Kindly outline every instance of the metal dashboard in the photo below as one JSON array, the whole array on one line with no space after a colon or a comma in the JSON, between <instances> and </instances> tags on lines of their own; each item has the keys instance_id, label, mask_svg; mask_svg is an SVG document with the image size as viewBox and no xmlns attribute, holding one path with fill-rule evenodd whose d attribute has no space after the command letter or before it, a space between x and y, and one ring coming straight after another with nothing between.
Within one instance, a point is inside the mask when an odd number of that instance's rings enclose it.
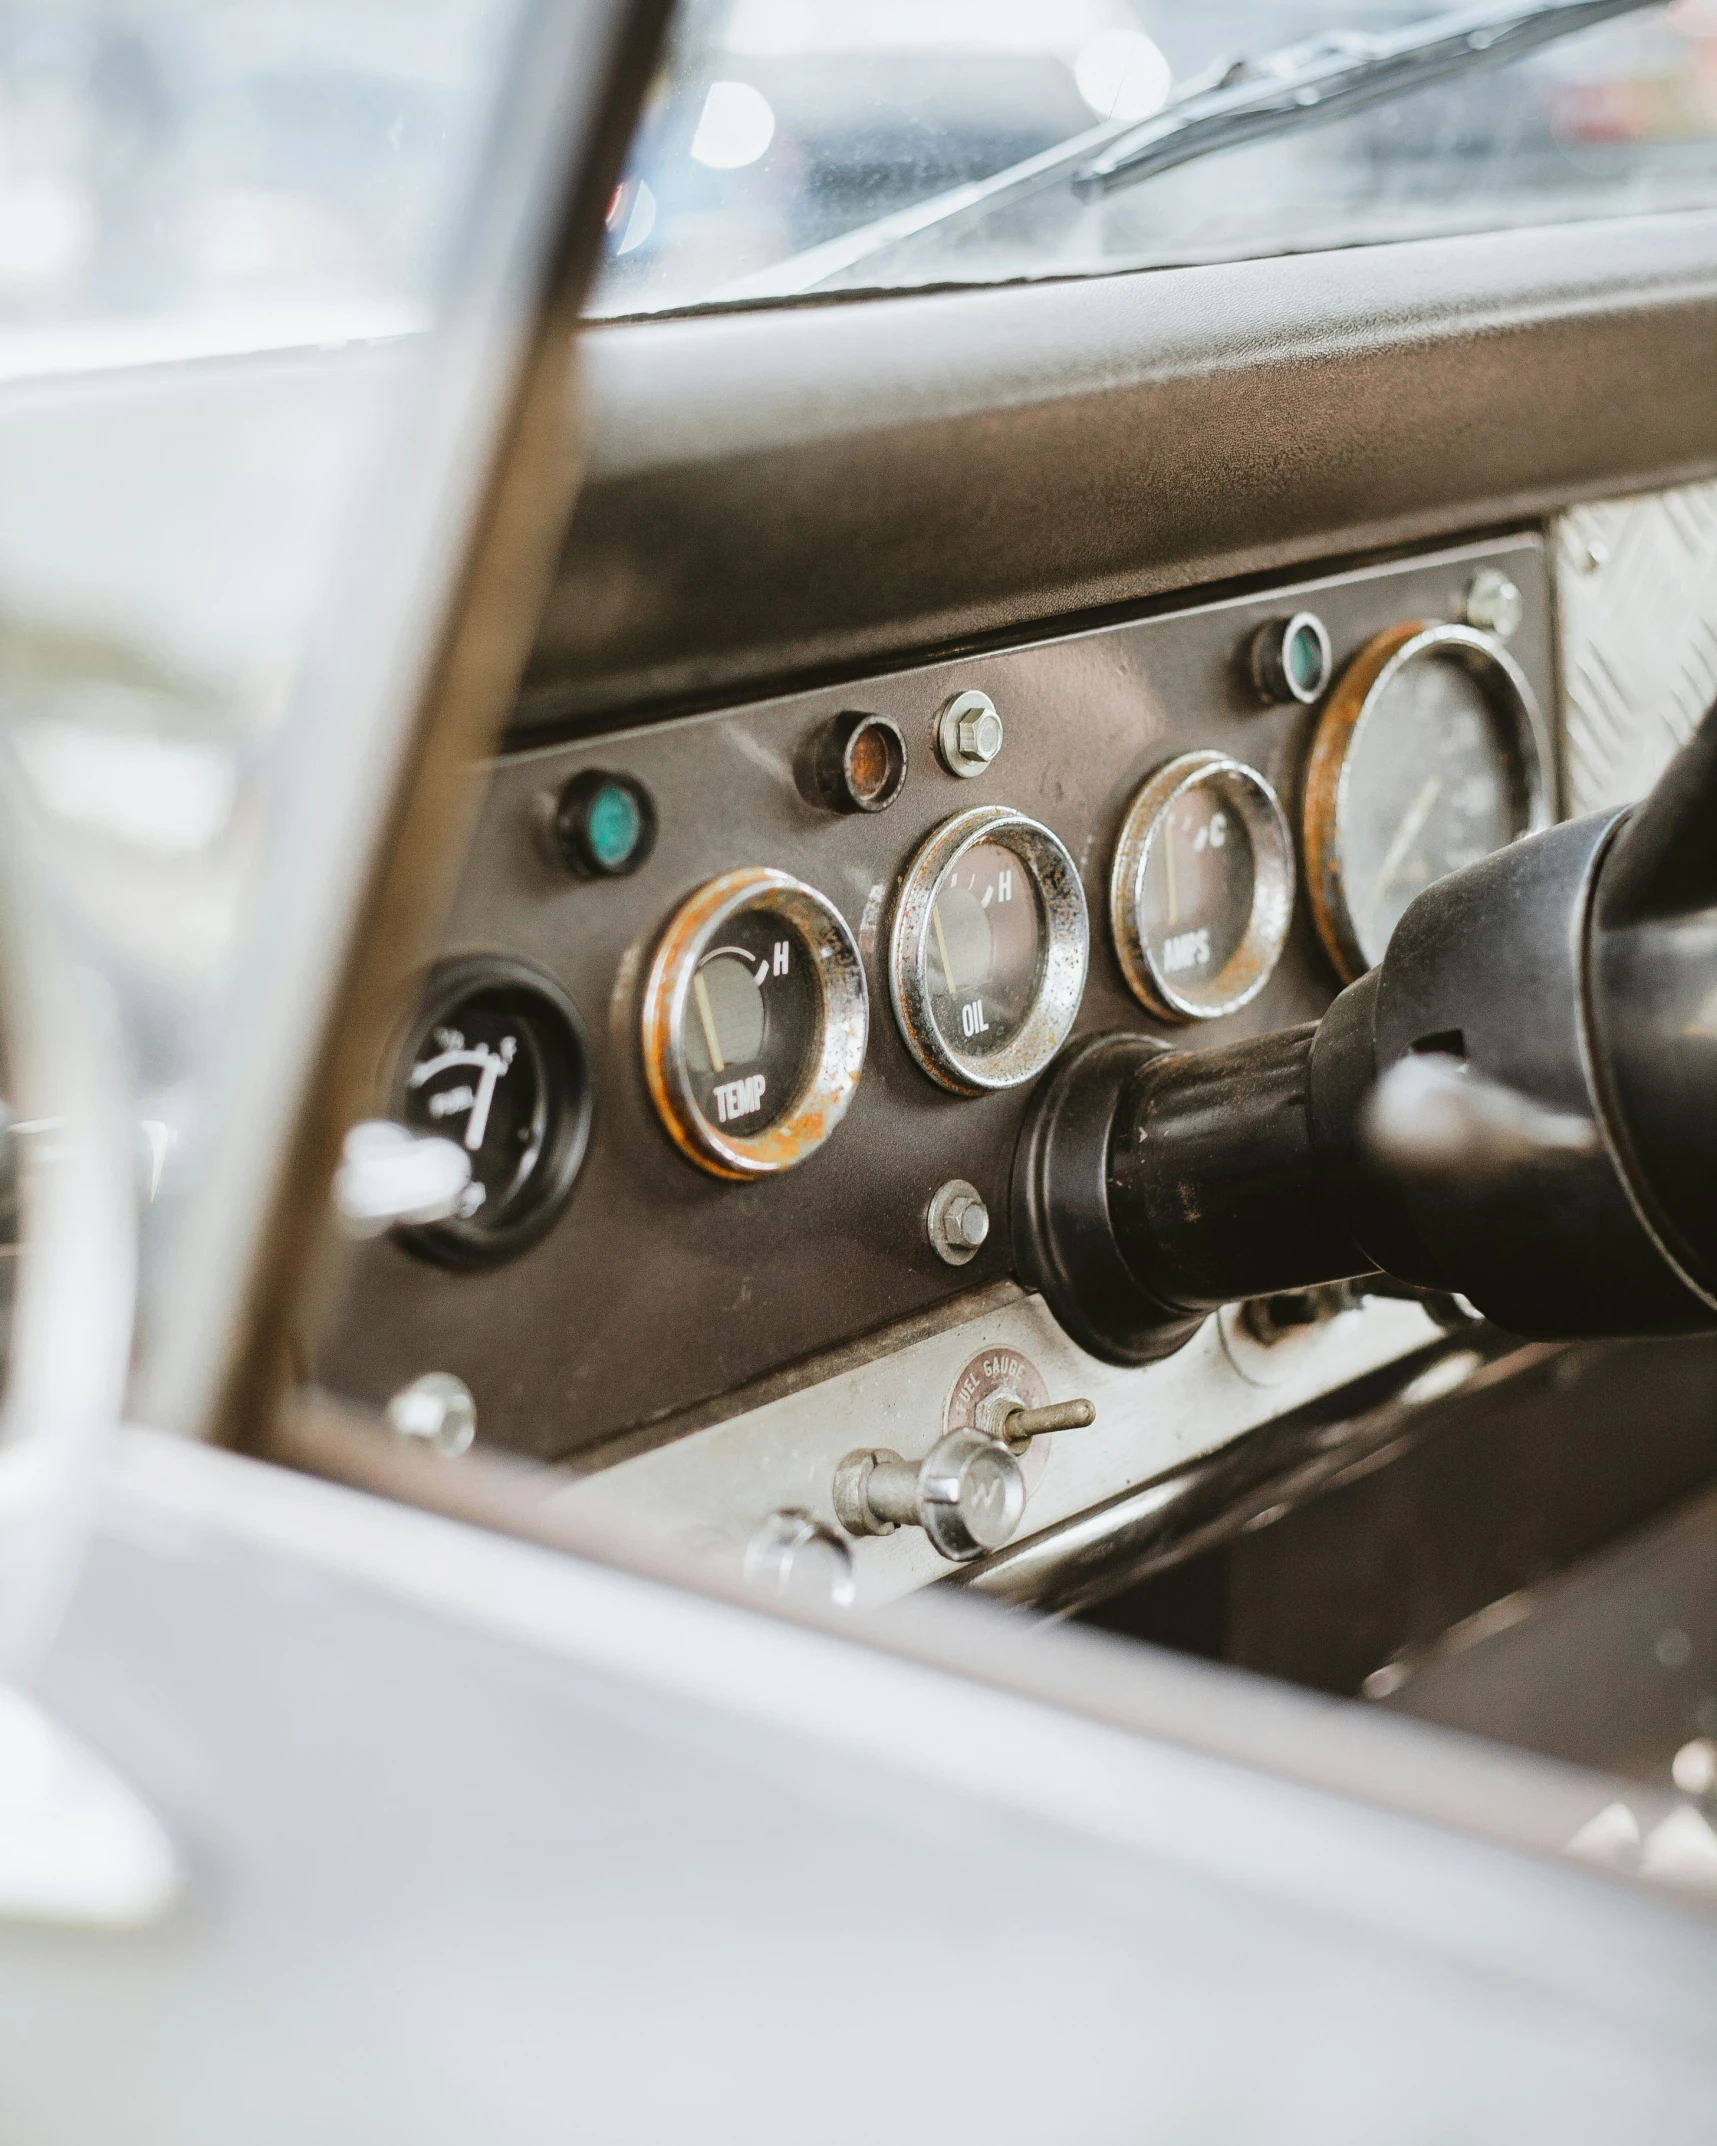
<instances>
[{"instance_id":1,"label":"metal dashboard","mask_svg":"<svg viewBox=\"0 0 1717 2146\"><path fill-rule=\"evenodd\" d=\"M1340 983L1313 929L1302 884L1286 949L1267 986L1241 1013L1183 1028L1158 1025L1126 988L1106 926L1105 887L1122 812L1147 776L1177 752L1215 747L1267 775L1296 828L1315 708L1261 705L1244 654L1260 622L1306 607L1327 623L1337 670L1367 639L1406 618L1457 619L1476 571L1503 567L1524 599L1510 649L1546 710L1556 705L1554 623L1544 540L1531 530L1178 607L968 657L507 754L476 774L486 799L441 950L445 955L525 962L564 991L588 1030L593 1116L587 1155L563 1211L539 1242L505 1262L474 1270L439 1265L390 1240L358 1249L333 1322L313 1346L320 1385L372 1407L430 1368L468 1384L485 1441L588 1470L641 1454L825 1375L1018 1302L1006 1225L1008 1172L1028 1090L958 1097L928 1081L897 1031L882 966L890 902L904 864L930 830L966 805L1006 804L1047 823L1078 860L1091 919L1091 961L1074 1034L1132 1026L1193 1049L1319 1015ZM863 1074L845 1123L800 1167L760 1184L726 1184L688 1165L656 1120L639 1061L639 989L651 951L676 904L712 875L755 864L785 868L832 900L858 938L872 1014ZM646 791L659 825L652 855L631 877L574 879L543 840L544 811L570 777L592 768L629 777ZM907 741L908 779L887 811L841 816L808 801L799 774L810 742L843 710L889 716ZM986 773L956 780L932 751L932 724L951 693L986 691L1006 720L1005 747ZM956 1269L939 1260L925 1230L928 1201L952 1177L978 1187L996 1224L971 1263Z\"/></svg>"}]
</instances>

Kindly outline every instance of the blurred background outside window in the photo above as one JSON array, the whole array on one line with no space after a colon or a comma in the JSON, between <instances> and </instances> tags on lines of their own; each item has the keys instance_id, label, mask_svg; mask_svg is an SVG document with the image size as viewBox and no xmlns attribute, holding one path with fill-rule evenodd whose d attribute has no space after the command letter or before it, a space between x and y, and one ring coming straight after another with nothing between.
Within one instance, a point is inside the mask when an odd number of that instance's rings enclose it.
<instances>
[{"instance_id":1,"label":"blurred background outside window","mask_svg":"<svg viewBox=\"0 0 1717 2146\"><path fill-rule=\"evenodd\" d=\"M803 257L877 221L972 186L1108 123L1142 120L1229 70L1334 32L1388 34L1442 11L1417 0L907 0L682 0L670 48L609 215L609 253L593 310L618 315L825 290L984 282L1247 257L1702 205L1717 201L1717 0L1688 0L1585 30L1522 58L1284 138L1225 151L1102 198L1082 201L1062 173L1030 198L925 227L855 259Z\"/></svg>"},{"instance_id":2,"label":"blurred background outside window","mask_svg":"<svg viewBox=\"0 0 1717 2146\"><path fill-rule=\"evenodd\" d=\"M0 748L16 761L45 823L61 896L113 999L112 1032L136 1114L145 1223L145 1324L170 1291L175 1218L215 1165L215 1089L237 1081L244 994L285 988L257 957L259 926L284 905L317 900L319 862L304 829L330 840L343 805L324 740L357 637L331 645L333 606L388 554L382 517L427 452L410 428L455 301L525 13L524 0L10 0L0 7Z\"/></svg>"}]
</instances>

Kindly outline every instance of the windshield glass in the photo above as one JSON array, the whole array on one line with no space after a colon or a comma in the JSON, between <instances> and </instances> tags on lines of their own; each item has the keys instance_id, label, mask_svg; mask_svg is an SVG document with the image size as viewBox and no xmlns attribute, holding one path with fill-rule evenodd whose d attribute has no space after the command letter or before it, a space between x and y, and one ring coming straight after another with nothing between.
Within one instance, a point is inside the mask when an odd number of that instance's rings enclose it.
<instances>
[{"instance_id":1,"label":"windshield glass","mask_svg":"<svg viewBox=\"0 0 1717 2146\"><path fill-rule=\"evenodd\" d=\"M1147 0L682 0L672 44L609 214L608 257L592 309L615 315L815 293L1096 273L1706 205L1717 200L1717 0L1678 0L1559 36L1522 56L1391 95L1361 111L1294 125L1240 147L1200 147L1174 168L1100 192L1076 181L1093 156L1138 123L1184 111L1226 85L1279 81L1333 35L1394 39L1447 13L1413 0L1216 0L1201 7Z\"/></svg>"}]
</instances>

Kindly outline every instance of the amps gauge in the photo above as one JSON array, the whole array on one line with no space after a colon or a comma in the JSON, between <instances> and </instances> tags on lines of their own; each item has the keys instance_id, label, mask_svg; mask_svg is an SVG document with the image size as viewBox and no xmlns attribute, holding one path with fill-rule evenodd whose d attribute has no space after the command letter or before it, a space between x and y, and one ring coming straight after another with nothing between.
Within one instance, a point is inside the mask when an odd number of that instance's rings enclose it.
<instances>
[{"instance_id":1,"label":"amps gauge","mask_svg":"<svg viewBox=\"0 0 1717 2146\"><path fill-rule=\"evenodd\" d=\"M749 1180L774 1175L804 1160L829 1138L851 1101L861 1073L868 1032L868 998L857 947L844 919L825 897L783 872L757 868L731 872L702 886L673 916L654 955L644 989L642 1036L644 1067L651 1098L671 1138L688 1158L717 1176Z\"/></svg>"},{"instance_id":2,"label":"amps gauge","mask_svg":"<svg viewBox=\"0 0 1717 2146\"><path fill-rule=\"evenodd\" d=\"M1245 1006L1266 985L1286 942L1293 909L1295 868L1291 836L1274 791L1262 774L1216 751L1194 751L1168 762L1139 790L1123 822L1110 880L1111 927L1121 969L1136 997L1162 1017L1178 1021L1219 1018Z\"/></svg>"},{"instance_id":3,"label":"amps gauge","mask_svg":"<svg viewBox=\"0 0 1717 2146\"><path fill-rule=\"evenodd\" d=\"M984 806L954 816L934 832L914 856L897 895L890 934L889 971L892 1002L904 1041L924 1071L945 1087L966 1096L1011 1087L1032 1079L1052 1060L1072 1028L1083 995L1088 953L1087 911L1077 868L1066 847L1047 827L1006 807Z\"/></svg>"},{"instance_id":4,"label":"amps gauge","mask_svg":"<svg viewBox=\"0 0 1717 2146\"><path fill-rule=\"evenodd\" d=\"M1378 635L1354 658L1327 702L1314 740L1305 791L1305 847L1308 884L1319 934L1340 975L1351 981L1381 960L1397 922L1414 898L1441 877L1549 824L1549 743L1537 702L1522 669L1494 638L1464 625L1406 622Z\"/></svg>"},{"instance_id":5,"label":"amps gauge","mask_svg":"<svg viewBox=\"0 0 1717 2146\"><path fill-rule=\"evenodd\" d=\"M495 959L455 961L435 971L402 1057L394 1101L396 1116L413 1130L458 1142L468 1153L472 1172L455 1216L397 1232L408 1248L446 1264L474 1266L511 1256L537 1240L559 1214L584 1156L591 1119L589 1063L583 1029L571 1004L553 983L521 964Z\"/></svg>"}]
</instances>

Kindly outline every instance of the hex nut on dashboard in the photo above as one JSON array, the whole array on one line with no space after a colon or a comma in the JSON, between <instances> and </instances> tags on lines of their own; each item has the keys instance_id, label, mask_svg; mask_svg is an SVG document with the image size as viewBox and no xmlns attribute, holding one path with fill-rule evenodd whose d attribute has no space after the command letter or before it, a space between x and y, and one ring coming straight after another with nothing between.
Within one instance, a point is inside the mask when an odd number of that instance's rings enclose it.
<instances>
[{"instance_id":1,"label":"hex nut on dashboard","mask_svg":"<svg viewBox=\"0 0 1717 2146\"><path fill-rule=\"evenodd\" d=\"M477 1417L474 1398L464 1382L451 1373L433 1372L421 1376L396 1392L387 1405L386 1421L400 1440L425 1446L444 1458L457 1458L469 1449L475 1438Z\"/></svg>"},{"instance_id":2,"label":"hex nut on dashboard","mask_svg":"<svg viewBox=\"0 0 1717 2146\"><path fill-rule=\"evenodd\" d=\"M927 1213L927 1231L931 1245L941 1259L951 1266L962 1266L970 1262L988 1238L991 1220L985 1203L977 1188L966 1180L956 1179L945 1182L933 1195Z\"/></svg>"},{"instance_id":3,"label":"hex nut on dashboard","mask_svg":"<svg viewBox=\"0 0 1717 2146\"><path fill-rule=\"evenodd\" d=\"M846 1455L837 1466L833 1482L833 1504L840 1526L853 1536L885 1535L893 1533L897 1523L873 1513L867 1494L870 1480L877 1466L899 1461L899 1456L887 1449L858 1449Z\"/></svg>"},{"instance_id":4,"label":"hex nut on dashboard","mask_svg":"<svg viewBox=\"0 0 1717 2146\"><path fill-rule=\"evenodd\" d=\"M1464 607L1466 624L1506 642L1519 629L1524 612L1524 601L1520 589L1507 574L1495 568L1483 568L1475 574L1467 589Z\"/></svg>"},{"instance_id":5,"label":"hex nut on dashboard","mask_svg":"<svg viewBox=\"0 0 1717 2146\"><path fill-rule=\"evenodd\" d=\"M937 720L936 737L938 755L949 772L964 779L983 774L997 759L1004 741L1004 725L990 696L974 689L955 695L944 705Z\"/></svg>"}]
</instances>

